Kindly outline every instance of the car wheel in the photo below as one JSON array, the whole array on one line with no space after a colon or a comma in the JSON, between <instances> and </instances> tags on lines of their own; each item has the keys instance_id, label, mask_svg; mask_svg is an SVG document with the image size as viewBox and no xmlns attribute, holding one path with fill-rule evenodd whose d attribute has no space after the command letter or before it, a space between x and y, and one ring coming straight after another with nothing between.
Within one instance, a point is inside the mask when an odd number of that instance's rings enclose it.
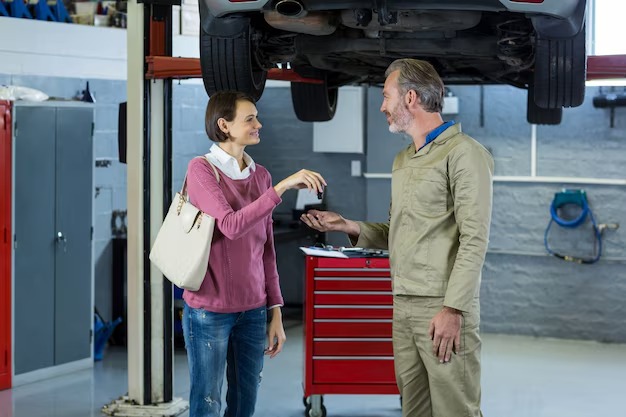
<instances>
[{"instance_id":1,"label":"car wheel","mask_svg":"<svg viewBox=\"0 0 626 417\"><path fill-rule=\"evenodd\" d=\"M235 90L245 92L257 100L261 97L264 89L268 72L259 67L254 56L252 38L253 29L248 18L236 17L234 18L223 18L232 20L231 28L235 26L234 34L229 36L210 35L201 26L200 43L200 60L203 80L205 89L210 96L217 91L226 90Z\"/></svg>"},{"instance_id":2,"label":"car wheel","mask_svg":"<svg viewBox=\"0 0 626 417\"><path fill-rule=\"evenodd\" d=\"M584 102L586 74L586 32L584 24L581 30L577 35L567 39L547 39L539 36L536 43L534 84L535 104L544 109L558 109L564 107L575 107L580 105Z\"/></svg>"},{"instance_id":3,"label":"car wheel","mask_svg":"<svg viewBox=\"0 0 626 417\"><path fill-rule=\"evenodd\" d=\"M563 108L549 109L540 107L535 103L534 96L534 89L532 85L528 87L527 102L527 120L529 124L546 125L557 125L561 123L562 119Z\"/></svg>"},{"instance_id":4,"label":"car wheel","mask_svg":"<svg viewBox=\"0 0 626 417\"><path fill-rule=\"evenodd\" d=\"M324 81L320 84L316 84L297 82L291 82L291 88L292 102L297 118L302 121L309 122L320 122L332 120L336 110L338 95L338 87L328 87L326 72L320 71L314 74L307 74L306 77L321 79Z\"/></svg>"}]
</instances>

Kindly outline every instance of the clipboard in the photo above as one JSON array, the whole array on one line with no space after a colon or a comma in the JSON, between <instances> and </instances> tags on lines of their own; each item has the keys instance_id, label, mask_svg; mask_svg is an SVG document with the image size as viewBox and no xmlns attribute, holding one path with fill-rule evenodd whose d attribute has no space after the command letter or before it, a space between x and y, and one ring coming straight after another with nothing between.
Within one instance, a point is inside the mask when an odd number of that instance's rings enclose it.
<instances>
[{"instance_id":1,"label":"clipboard","mask_svg":"<svg viewBox=\"0 0 626 417\"><path fill-rule=\"evenodd\" d=\"M318 247L300 247L301 250L307 255L323 257L344 258L350 258L346 254L341 251L337 250Z\"/></svg>"},{"instance_id":2,"label":"clipboard","mask_svg":"<svg viewBox=\"0 0 626 417\"><path fill-rule=\"evenodd\" d=\"M300 247L301 250L307 255L323 257L344 258L353 258L376 257L388 258L389 254L387 250L362 248L342 247L337 248L333 247Z\"/></svg>"}]
</instances>

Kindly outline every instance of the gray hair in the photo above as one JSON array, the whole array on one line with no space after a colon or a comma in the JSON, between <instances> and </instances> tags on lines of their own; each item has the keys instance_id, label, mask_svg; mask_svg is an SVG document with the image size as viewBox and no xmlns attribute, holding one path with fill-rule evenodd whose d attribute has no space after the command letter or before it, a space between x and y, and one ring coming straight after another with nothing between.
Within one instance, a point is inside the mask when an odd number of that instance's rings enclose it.
<instances>
[{"instance_id":1,"label":"gray hair","mask_svg":"<svg viewBox=\"0 0 626 417\"><path fill-rule=\"evenodd\" d=\"M422 108L426 111L432 113L441 112L443 107L445 87L442 80L432 65L426 61L408 58L394 60L386 70L385 75L387 77L394 71L399 70L398 87L402 96L413 89L417 94L421 101Z\"/></svg>"}]
</instances>

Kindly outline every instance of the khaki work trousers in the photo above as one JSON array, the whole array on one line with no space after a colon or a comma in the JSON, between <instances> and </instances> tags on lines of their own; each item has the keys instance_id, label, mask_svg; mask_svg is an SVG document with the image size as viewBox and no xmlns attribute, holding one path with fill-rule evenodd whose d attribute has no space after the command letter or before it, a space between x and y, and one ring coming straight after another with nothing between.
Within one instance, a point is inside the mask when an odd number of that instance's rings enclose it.
<instances>
[{"instance_id":1,"label":"khaki work trousers","mask_svg":"<svg viewBox=\"0 0 626 417\"><path fill-rule=\"evenodd\" d=\"M479 334L480 307L477 298L471 312L463 314L461 333L461 346L457 354L453 353L450 362L441 364L432 351L432 341L428 333L430 321L443 307L443 297L420 297L399 295L394 297L393 330L393 342L396 379L402 399L402 417L481 417L480 402L481 393L480 386L480 358L481 342Z\"/></svg>"}]
</instances>

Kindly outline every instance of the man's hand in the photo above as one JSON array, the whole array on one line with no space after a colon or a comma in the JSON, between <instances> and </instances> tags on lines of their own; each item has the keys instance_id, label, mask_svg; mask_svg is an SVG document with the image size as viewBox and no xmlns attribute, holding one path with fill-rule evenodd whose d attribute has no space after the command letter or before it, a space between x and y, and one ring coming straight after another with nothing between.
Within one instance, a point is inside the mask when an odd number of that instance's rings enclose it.
<instances>
[{"instance_id":1,"label":"man's hand","mask_svg":"<svg viewBox=\"0 0 626 417\"><path fill-rule=\"evenodd\" d=\"M328 211L311 210L306 213L303 213L300 218L305 224L314 229L322 232L331 231L337 231L346 233L353 236L358 236L360 233L360 227L356 222L344 218L337 213Z\"/></svg>"},{"instance_id":2,"label":"man's hand","mask_svg":"<svg viewBox=\"0 0 626 417\"><path fill-rule=\"evenodd\" d=\"M452 352L456 353L460 351L460 335L461 331L462 315L460 311L452 308L444 307L441 311L434 316L430 323L429 330L429 334L433 342L433 354L439 358L440 363L450 362Z\"/></svg>"}]
</instances>

